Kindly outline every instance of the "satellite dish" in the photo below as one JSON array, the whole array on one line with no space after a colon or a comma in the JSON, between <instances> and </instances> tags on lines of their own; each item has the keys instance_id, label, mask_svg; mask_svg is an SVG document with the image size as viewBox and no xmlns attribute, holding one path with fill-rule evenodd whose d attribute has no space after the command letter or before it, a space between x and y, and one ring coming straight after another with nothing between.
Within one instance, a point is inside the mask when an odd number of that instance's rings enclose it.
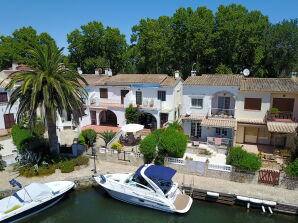
<instances>
[{"instance_id":1,"label":"satellite dish","mask_svg":"<svg viewBox=\"0 0 298 223\"><path fill-rule=\"evenodd\" d=\"M248 69L244 69L243 71L243 75L246 77L249 76L250 72Z\"/></svg>"}]
</instances>

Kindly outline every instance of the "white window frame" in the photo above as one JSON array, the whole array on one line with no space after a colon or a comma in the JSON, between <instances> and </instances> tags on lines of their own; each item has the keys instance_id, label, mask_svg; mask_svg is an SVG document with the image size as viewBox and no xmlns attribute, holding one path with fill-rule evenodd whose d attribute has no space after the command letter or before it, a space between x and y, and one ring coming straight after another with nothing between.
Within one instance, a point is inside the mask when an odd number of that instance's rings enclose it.
<instances>
[{"instance_id":1,"label":"white window frame","mask_svg":"<svg viewBox=\"0 0 298 223\"><path fill-rule=\"evenodd\" d=\"M190 100L191 108L199 109L203 109L204 105L203 107L204 99L201 97L190 97ZM193 99L200 100L202 101L202 105L200 106L193 106L192 101Z\"/></svg>"}]
</instances>

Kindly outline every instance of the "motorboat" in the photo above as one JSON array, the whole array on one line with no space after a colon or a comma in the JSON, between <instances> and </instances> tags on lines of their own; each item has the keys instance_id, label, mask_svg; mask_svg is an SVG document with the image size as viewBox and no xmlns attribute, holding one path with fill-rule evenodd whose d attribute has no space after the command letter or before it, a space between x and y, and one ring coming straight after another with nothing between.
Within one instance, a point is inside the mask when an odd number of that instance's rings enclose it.
<instances>
[{"instance_id":1,"label":"motorboat","mask_svg":"<svg viewBox=\"0 0 298 223\"><path fill-rule=\"evenodd\" d=\"M64 195L74 187L74 182L70 181L54 181L56 182L44 183L32 183L16 192L12 195L1 200L0 201L0 223L7 223L16 222L20 220L40 212L54 205L62 199ZM18 182L17 181L17 186L22 187Z\"/></svg>"},{"instance_id":2,"label":"motorboat","mask_svg":"<svg viewBox=\"0 0 298 223\"><path fill-rule=\"evenodd\" d=\"M135 173L123 173L100 175L94 177L95 181L107 191L111 197L127 203L151 208L167 212L178 213L187 213L191 207L193 201L191 197L182 193L178 187L178 183L173 183L172 178L176 172L174 169L158 165L146 164L139 167Z\"/></svg>"}]
</instances>

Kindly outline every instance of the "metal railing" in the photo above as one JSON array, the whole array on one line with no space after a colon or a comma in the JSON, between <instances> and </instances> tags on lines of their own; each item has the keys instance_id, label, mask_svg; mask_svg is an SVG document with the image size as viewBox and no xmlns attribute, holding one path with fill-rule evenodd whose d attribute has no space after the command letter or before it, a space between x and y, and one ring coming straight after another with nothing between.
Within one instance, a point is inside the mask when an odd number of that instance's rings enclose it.
<instances>
[{"instance_id":1,"label":"metal railing","mask_svg":"<svg viewBox=\"0 0 298 223\"><path fill-rule=\"evenodd\" d=\"M234 118L235 114L235 109L231 108L230 109L218 108L210 108L210 115L211 117L224 118Z\"/></svg>"},{"instance_id":2,"label":"metal railing","mask_svg":"<svg viewBox=\"0 0 298 223\"><path fill-rule=\"evenodd\" d=\"M267 120L271 121L275 121L277 119L288 119L296 121L295 120L293 117L293 112L285 112L279 111L275 113L273 113L267 112L266 119L267 117Z\"/></svg>"},{"instance_id":3,"label":"metal railing","mask_svg":"<svg viewBox=\"0 0 298 223\"><path fill-rule=\"evenodd\" d=\"M180 158L169 157L165 157L165 160L167 163L179 165L185 165L185 163L184 159Z\"/></svg>"},{"instance_id":4,"label":"metal railing","mask_svg":"<svg viewBox=\"0 0 298 223\"><path fill-rule=\"evenodd\" d=\"M208 165L208 169L213 170L228 172L232 172L232 166L230 165L219 164L209 163Z\"/></svg>"}]
</instances>

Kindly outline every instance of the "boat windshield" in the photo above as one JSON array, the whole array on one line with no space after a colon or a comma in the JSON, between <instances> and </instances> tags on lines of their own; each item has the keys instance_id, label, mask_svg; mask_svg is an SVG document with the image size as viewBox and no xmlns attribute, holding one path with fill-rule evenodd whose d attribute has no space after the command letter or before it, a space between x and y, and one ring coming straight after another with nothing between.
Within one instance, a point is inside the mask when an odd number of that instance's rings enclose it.
<instances>
[{"instance_id":1,"label":"boat windshield","mask_svg":"<svg viewBox=\"0 0 298 223\"><path fill-rule=\"evenodd\" d=\"M167 194L170 190L172 188L173 182L165 181L160 179L149 177L163 192L165 194ZM141 176L136 174L134 176L127 181L127 183L132 182L130 181L134 182L139 183L135 185L139 186L137 185L140 184L150 188L153 190L155 189Z\"/></svg>"}]
</instances>

